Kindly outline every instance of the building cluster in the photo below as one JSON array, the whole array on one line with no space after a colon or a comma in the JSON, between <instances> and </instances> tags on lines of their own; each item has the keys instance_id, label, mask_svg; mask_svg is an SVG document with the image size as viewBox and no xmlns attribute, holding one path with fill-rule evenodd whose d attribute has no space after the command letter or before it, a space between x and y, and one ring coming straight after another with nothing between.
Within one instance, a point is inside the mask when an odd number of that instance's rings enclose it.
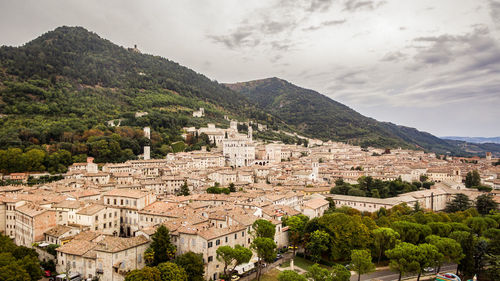
<instances>
[{"instance_id":1,"label":"building cluster","mask_svg":"<svg viewBox=\"0 0 500 281\"><path fill-rule=\"evenodd\" d=\"M216 248L225 245L242 245L248 247L252 241L252 224L258 219L267 219L275 225L276 231L274 239L278 247L288 247L288 233L281 220L285 216L303 214L311 218L322 216L329 207L330 200L338 206L347 206L363 211L375 211L382 207L389 208L402 203L413 205L418 201L422 208L438 211L443 209L456 193L467 193L472 199L482 193L464 188L463 181L467 172L478 169L483 184L491 186L495 191L500 188L500 167L491 165L497 159L469 159L448 157L444 160L434 154L402 149L387 151L372 148L366 149L341 143L315 141L316 145L304 146L257 142L253 139L251 125L246 134L238 133L237 122L231 122L230 128L223 129L210 125L205 128L186 128L186 134L206 134L216 146L209 151L205 150L170 154L164 159L149 159L149 150L144 152L144 159L98 165L89 157L86 163L76 163L70 166L63 180L31 187L22 185L0 187L0 231L14 240L16 244L35 248L39 251L51 244L59 244L56 257L42 256L56 259L58 272L77 272L87 279L98 275L103 280L123 280L127 272L145 265L144 254L156 229L161 225L167 226L178 255L190 251L202 254L205 264L205 278L216 280L224 267L216 258ZM382 199L328 194L338 178L355 184L360 176L370 176L375 179L417 181L424 175L436 183L432 188L403 194L397 197ZM235 191L228 194L210 194L205 191L217 183L222 187L234 186ZM184 185L188 187L191 195L177 196ZM145 136L149 137L150 129L144 129Z\"/></svg>"}]
</instances>

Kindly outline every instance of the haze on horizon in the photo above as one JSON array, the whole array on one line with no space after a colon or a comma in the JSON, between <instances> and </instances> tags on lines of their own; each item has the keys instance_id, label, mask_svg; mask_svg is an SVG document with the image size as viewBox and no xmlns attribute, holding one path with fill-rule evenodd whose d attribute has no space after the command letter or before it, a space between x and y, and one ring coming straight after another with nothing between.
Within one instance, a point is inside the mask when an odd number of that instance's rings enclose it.
<instances>
[{"instance_id":1,"label":"haze on horizon","mask_svg":"<svg viewBox=\"0 0 500 281\"><path fill-rule=\"evenodd\" d=\"M413 127L440 136L468 136L487 137L500 136L500 0L443 0L433 1L389 0L329 0L295 1L278 0L240 1L229 0L219 1L115 1L40 1L0 1L0 45L21 45L61 25L82 26L117 44L129 47L135 44L144 52L165 57L195 70L221 82L239 82L276 76L302 87L315 90L351 107L364 115L380 120Z\"/></svg>"}]
</instances>

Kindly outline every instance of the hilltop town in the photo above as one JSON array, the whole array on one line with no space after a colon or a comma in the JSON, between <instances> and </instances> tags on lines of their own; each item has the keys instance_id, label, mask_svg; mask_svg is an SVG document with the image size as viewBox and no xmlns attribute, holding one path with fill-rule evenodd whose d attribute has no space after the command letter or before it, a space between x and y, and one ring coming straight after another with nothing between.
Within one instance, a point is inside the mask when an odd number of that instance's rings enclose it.
<instances>
[{"instance_id":1,"label":"hilltop town","mask_svg":"<svg viewBox=\"0 0 500 281\"><path fill-rule=\"evenodd\" d=\"M29 178L41 175L18 173L3 176L16 184L0 187L0 230L18 245L36 249L42 259L54 259L58 272L77 272L84 278L99 277L103 280L123 280L128 272L145 266L145 253L157 228L162 225L166 226L179 255L191 251L203 255L205 279L217 280L224 264L215 257L217 248L224 245L250 247L252 240L252 224L259 219L265 219L275 226L274 240L278 248L286 248L290 245L288 227L282 224L282 218L302 214L311 219L320 217L331 208L346 206L362 212L375 212L382 208L388 210L399 205L431 211L442 211L457 193L465 194L472 200L488 191L494 194L494 200L500 202L500 167L490 153L484 158L459 158L412 150L367 148L341 143L307 139L307 145L289 145L277 142L264 142L253 138L253 127L262 128L248 124L246 132L238 132L238 122L232 121L227 130L211 124L201 128L184 128L184 138L202 135L210 140L211 146L203 147L201 151L170 153L163 159L151 159L149 146L145 146L140 160L130 160L123 163L96 164L91 156L86 163L73 163L61 180L37 185L25 185ZM373 191L362 187L365 182L399 182L400 189ZM474 171L479 173L482 190L465 187L466 176ZM49 254L44 248L52 244L59 245L54 255ZM145 137L150 138L150 128L144 128ZM204 114L201 108L196 114L199 118ZM343 192L340 186L352 186ZM255 254L250 263L257 262Z\"/></svg>"}]
</instances>

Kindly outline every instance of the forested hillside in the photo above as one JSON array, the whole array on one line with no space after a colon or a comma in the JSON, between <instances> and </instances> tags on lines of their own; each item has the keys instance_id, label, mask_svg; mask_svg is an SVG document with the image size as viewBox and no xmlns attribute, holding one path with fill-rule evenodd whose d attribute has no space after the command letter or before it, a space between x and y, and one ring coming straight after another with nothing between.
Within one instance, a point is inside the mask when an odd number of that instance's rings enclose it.
<instances>
[{"instance_id":1,"label":"forested hillside","mask_svg":"<svg viewBox=\"0 0 500 281\"><path fill-rule=\"evenodd\" d=\"M399 147L415 149L422 149L444 154L449 152L453 155L471 155L476 152L484 155L485 150L500 153L500 145L484 147L475 146L476 151L466 150L452 142L438 138L428 133L419 131L415 129L386 122L380 122L374 119L366 117L348 107L312 90L301 88L277 77L259 80L225 85L245 95L262 109L270 112L307 135L321 138L325 140L329 139L346 142L363 146L388 147Z\"/></svg>"},{"instance_id":2,"label":"forested hillside","mask_svg":"<svg viewBox=\"0 0 500 281\"><path fill-rule=\"evenodd\" d=\"M48 170L52 172L63 172L66 166L76 161L82 161L88 156L94 156L98 162L118 162L136 158L148 141L141 132L143 126L152 126L152 155L159 157L177 148L184 149L184 144L172 148L172 144L181 140L181 129L185 126L199 126L211 121L225 127L224 114L237 119L251 118L270 125L278 120L255 108L245 97L206 77L176 63L160 57L142 54L136 50L120 47L81 27L59 27L20 47L0 47L0 171L7 172ZM205 107L206 117L202 119L191 119L193 110ZM188 149L196 149L207 143L201 138L186 144ZM105 125L110 119L122 123L119 128ZM148 112L148 115L136 118L135 112Z\"/></svg>"},{"instance_id":3,"label":"forested hillside","mask_svg":"<svg viewBox=\"0 0 500 281\"><path fill-rule=\"evenodd\" d=\"M441 139L414 129L381 122L365 117L351 109L316 92L295 86L283 80L275 78L230 85L221 84L165 58L140 53L138 49L120 47L81 27L59 27L20 47L0 46L0 173L36 171L64 172L71 163L84 161L87 156L93 156L98 163L124 161L137 158L146 143L152 146L152 157L162 157L171 151L194 150L208 144L206 136L191 138L185 142L180 138L184 126L202 126L210 122L223 127L229 125L224 116L240 120L256 120L274 130L298 131L310 137L343 141L364 146L418 148L436 152L458 154L483 153L483 148L500 154L500 145L476 146ZM271 131L255 134L263 139L296 142L296 139ZM205 107L206 117L193 119L192 112L200 107ZM142 129L145 125L152 128L152 140L144 139ZM136 116L136 112L147 112L147 115ZM110 126L119 123L120 127Z\"/></svg>"}]
</instances>

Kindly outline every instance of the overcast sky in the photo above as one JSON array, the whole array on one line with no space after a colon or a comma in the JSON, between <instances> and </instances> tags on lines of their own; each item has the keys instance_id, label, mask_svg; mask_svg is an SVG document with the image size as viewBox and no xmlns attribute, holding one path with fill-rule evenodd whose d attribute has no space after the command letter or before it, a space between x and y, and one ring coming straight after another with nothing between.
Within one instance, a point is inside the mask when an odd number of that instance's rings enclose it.
<instances>
[{"instance_id":1,"label":"overcast sky","mask_svg":"<svg viewBox=\"0 0 500 281\"><path fill-rule=\"evenodd\" d=\"M136 44L142 52L162 56L178 62L220 82L237 82L276 76L303 87L313 89L347 105L365 115L380 120L413 127L441 136L451 135L468 136L500 136L500 0L393 0L389 1L355 0L325 0L305 1L285 0L239 1L235 0L119 1L78 1L0 0L0 45L21 45L50 30L62 25L82 26L119 45L128 47Z\"/></svg>"}]
</instances>

